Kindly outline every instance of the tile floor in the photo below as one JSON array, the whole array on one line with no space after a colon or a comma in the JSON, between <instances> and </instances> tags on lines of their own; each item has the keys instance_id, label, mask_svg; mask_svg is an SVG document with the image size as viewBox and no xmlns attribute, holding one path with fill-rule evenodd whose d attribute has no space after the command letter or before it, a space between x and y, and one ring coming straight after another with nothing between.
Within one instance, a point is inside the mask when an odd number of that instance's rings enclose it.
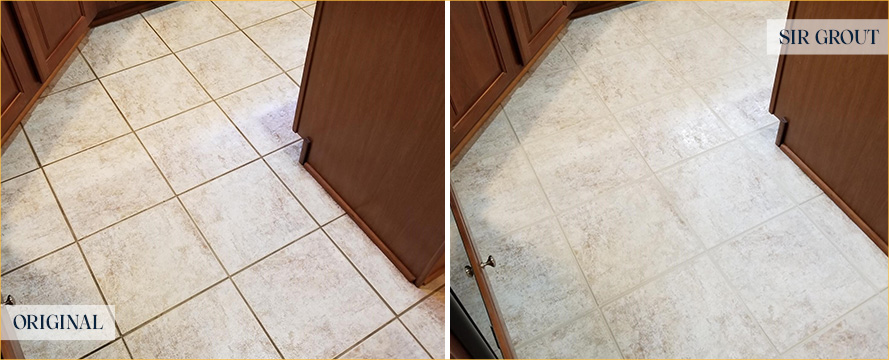
<instances>
[{"instance_id":1,"label":"tile floor","mask_svg":"<svg viewBox=\"0 0 889 360\"><path fill-rule=\"evenodd\" d=\"M2 295L12 294L23 304L115 304L119 339L108 342L23 342L25 355L37 358L330 358L444 358L444 279L420 290L408 282L298 163L300 139L291 129L315 2L180 2L93 29L52 86L24 122L2 154Z\"/></svg>"},{"instance_id":2,"label":"tile floor","mask_svg":"<svg viewBox=\"0 0 889 360\"><path fill-rule=\"evenodd\" d=\"M467 221L481 254L494 254L499 264L488 275L520 357L613 358L887 358L887 257L773 144L778 122L767 111L777 57L764 54L764 19L785 17L787 2L657 2L634 4L572 21L540 63L509 98L451 175Z\"/></svg>"}]
</instances>

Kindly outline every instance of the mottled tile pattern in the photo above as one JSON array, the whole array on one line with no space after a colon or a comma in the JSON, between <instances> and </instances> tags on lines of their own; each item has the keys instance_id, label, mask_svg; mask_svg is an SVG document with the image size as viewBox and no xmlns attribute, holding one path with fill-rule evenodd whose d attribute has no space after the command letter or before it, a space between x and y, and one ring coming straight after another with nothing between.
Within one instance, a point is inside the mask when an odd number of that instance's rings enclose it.
<instances>
[{"instance_id":1,"label":"mottled tile pattern","mask_svg":"<svg viewBox=\"0 0 889 360\"><path fill-rule=\"evenodd\" d=\"M220 99L217 101L220 106L261 155L267 154L295 141L301 137L293 131L293 126L297 102L299 94L299 87L284 74L283 74Z\"/></svg>"},{"instance_id":2,"label":"mottled tile pattern","mask_svg":"<svg viewBox=\"0 0 889 360\"><path fill-rule=\"evenodd\" d=\"M45 165L129 132L129 128L112 101L98 81L92 81L40 99L23 121L24 128L40 162Z\"/></svg>"},{"instance_id":3,"label":"mottled tile pattern","mask_svg":"<svg viewBox=\"0 0 889 360\"><path fill-rule=\"evenodd\" d=\"M656 51L650 44L642 47L580 65L581 70L587 75L593 87L612 111L619 111L653 98L678 90L684 84L681 76Z\"/></svg>"},{"instance_id":4,"label":"mottled tile pattern","mask_svg":"<svg viewBox=\"0 0 889 360\"><path fill-rule=\"evenodd\" d=\"M225 273L178 200L172 199L81 241L81 245L99 284L109 303L116 306L116 320L122 331L126 332L224 278Z\"/></svg>"},{"instance_id":5,"label":"mottled tile pattern","mask_svg":"<svg viewBox=\"0 0 889 360\"><path fill-rule=\"evenodd\" d=\"M693 31L657 42L655 46L671 65L678 70L689 83L695 84L721 74L737 69L754 61L753 56L739 43L724 30L717 25L711 26ZM701 46L701 44L711 44L711 46Z\"/></svg>"},{"instance_id":6,"label":"mottled tile pattern","mask_svg":"<svg viewBox=\"0 0 889 360\"><path fill-rule=\"evenodd\" d=\"M169 187L135 136L128 135L45 167L46 176L53 187L60 203L77 237L81 238L169 198L173 195Z\"/></svg>"},{"instance_id":7,"label":"mottled tile pattern","mask_svg":"<svg viewBox=\"0 0 889 360\"><path fill-rule=\"evenodd\" d=\"M298 161L300 152L301 143L297 143L265 157L265 160L284 183L294 194L300 202L318 223L323 225L330 222L344 214L344 211L314 179Z\"/></svg>"},{"instance_id":8,"label":"mottled tile pattern","mask_svg":"<svg viewBox=\"0 0 889 360\"><path fill-rule=\"evenodd\" d=\"M175 191L180 193L236 168L258 158L254 150L216 104L209 103L136 132L145 147Z\"/></svg>"},{"instance_id":9,"label":"mottled tile pattern","mask_svg":"<svg viewBox=\"0 0 889 360\"><path fill-rule=\"evenodd\" d=\"M211 2L205 1L197 2L178 2L145 12L143 15L148 22L173 51L178 51L183 49L235 31L237 27Z\"/></svg>"},{"instance_id":10,"label":"mottled tile pattern","mask_svg":"<svg viewBox=\"0 0 889 360\"><path fill-rule=\"evenodd\" d=\"M3 183L2 188L2 205L0 209L2 221L2 264L2 272L13 269L57 249L72 243L74 239L45 177L42 171L35 171Z\"/></svg>"},{"instance_id":11,"label":"mottled tile pattern","mask_svg":"<svg viewBox=\"0 0 889 360\"><path fill-rule=\"evenodd\" d=\"M621 355L602 316L596 311L591 314L585 315L556 330L526 344L516 350L519 358L534 359L575 359L579 358L592 359L620 359Z\"/></svg>"},{"instance_id":12,"label":"mottled tile pattern","mask_svg":"<svg viewBox=\"0 0 889 360\"><path fill-rule=\"evenodd\" d=\"M129 359L131 358L122 340L117 340L112 343L106 346L98 351L87 357L84 359Z\"/></svg>"},{"instance_id":13,"label":"mottled tile pattern","mask_svg":"<svg viewBox=\"0 0 889 360\"><path fill-rule=\"evenodd\" d=\"M533 65L529 72L536 74L544 74L567 69L573 67L575 63L565 48L558 42L553 42L544 52L538 62Z\"/></svg>"},{"instance_id":14,"label":"mottled tile pattern","mask_svg":"<svg viewBox=\"0 0 889 360\"><path fill-rule=\"evenodd\" d=\"M295 11L243 30L243 31L279 65L285 69L291 69L304 64L312 26L312 17L305 12Z\"/></svg>"},{"instance_id":15,"label":"mottled tile pattern","mask_svg":"<svg viewBox=\"0 0 889 360\"><path fill-rule=\"evenodd\" d=\"M445 289L443 288L401 316L400 319L426 350L436 359L445 359L449 358L445 340Z\"/></svg>"},{"instance_id":16,"label":"mottled tile pattern","mask_svg":"<svg viewBox=\"0 0 889 360\"><path fill-rule=\"evenodd\" d=\"M241 358L272 359L280 357L261 327L230 281L224 281L186 303L165 314L154 321L126 336L127 344L135 359L167 358L189 358L222 359Z\"/></svg>"},{"instance_id":17,"label":"mottled tile pattern","mask_svg":"<svg viewBox=\"0 0 889 360\"><path fill-rule=\"evenodd\" d=\"M92 29L89 34L81 44L81 51L86 60L99 77L105 76L162 56L170 53L170 50L141 16L131 16L121 20L106 24Z\"/></svg>"},{"instance_id":18,"label":"mottled tile pattern","mask_svg":"<svg viewBox=\"0 0 889 360\"><path fill-rule=\"evenodd\" d=\"M288 76L298 85L300 85L302 81L303 75L304 66L301 65L292 70L287 71Z\"/></svg>"},{"instance_id":19,"label":"mottled tile pattern","mask_svg":"<svg viewBox=\"0 0 889 360\"><path fill-rule=\"evenodd\" d=\"M21 127L17 128L7 141L2 153L2 161L0 161L0 173L4 182L9 179L23 174L38 168L38 164L29 142Z\"/></svg>"},{"instance_id":20,"label":"mottled tile pattern","mask_svg":"<svg viewBox=\"0 0 889 360\"><path fill-rule=\"evenodd\" d=\"M777 123L777 118L768 111L772 91L773 79L766 68L759 64L755 64L696 85L694 88L706 103L735 134L743 135L767 125Z\"/></svg>"},{"instance_id":21,"label":"mottled tile pattern","mask_svg":"<svg viewBox=\"0 0 889 360\"><path fill-rule=\"evenodd\" d=\"M286 358L331 358L343 352L394 317L392 313L322 231L315 232L235 276L234 280L271 337Z\"/></svg>"},{"instance_id":22,"label":"mottled tile pattern","mask_svg":"<svg viewBox=\"0 0 889 360\"><path fill-rule=\"evenodd\" d=\"M210 101L209 97L176 57L170 55L106 77L101 80L127 120L134 129L139 129L192 108Z\"/></svg>"},{"instance_id":23,"label":"mottled tile pattern","mask_svg":"<svg viewBox=\"0 0 889 360\"><path fill-rule=\"evenodd\" d=\"M221 97L276 75L281 71L255 44L242 33L238 32L188 49L177 54L181 60L214 99Z\"/></svg>"},{"instance_id":24,"label":"mottled tile pattern","mask_svg":"<svg viewBox=\"0 0 889 360\"><path fill-rule=\"evenodd\" d=\"M363 342L343 355L342 358L347 359L428 359L429 355L425 351L399 321L393 321Z\"/></svg>"},{"instance_id":25,"label":"mottled tile pattern","mask_svg":"<svg viewBox=\"0 0 889 360\"><path fill-rule=\"evenodd\" d=\"M518 146L518 141L502 107L492 115L493 118L471 146L460 161L469 163L486 157L510 150Z\"/></svg>"},{"instance_id":26,"label":"mottled tile pattern","mask_svg":"<svg viewBox=\"0 0 889 360\"><path fill-rule=\"evenodd\" d=\"M651 40L659 39L685 33L691 30L712 24L712 20L699 8L689 2L638 2L620 8L621 12Z\"/></svg>"},{"instance_id":27,"label":"mottled tile pattern","mask_svg":"<svg viewBox=\"0 0 889 360\"><path fill-rule=\"evenodd\" d=\"M90 81L96 79L96 77L90 67L86 62L80 52L75 51L69 58L56 76L49 83L41 96L49 95Z\"/></svg>"},{"instance_id":28,"label":"mottled tile pattern","mask_svg":"<svg viewBox=\"0 0 889 360\"><path fill-rule=\"evenodd\" d=\"M229 17L236 25L242 29L298 9L300 8L291 1L216 1L213 3Z\"/></svg>"},{"instance_id":29,"label":"mottled tile pattern","mask_svg":"<svg viewBox=\"0 0 889 360\"><path fill-rule=\"evenodd\" d=\"M776 181L789 195L796 203L802 203L823 193L821 189L788 157L774 142L777 134L777 124L762 129L748 135L742 139L743 144L749 149L755 161L771 175Z\"/></svg>"},{"instance_id":30,"label":"mottled tile pattern","mask_svg":"<svg viewBox=\"0 0 889 360\"><path fill-rule=\"evenodd\" d=\"M623 51L648 44L647 40L638 28L629 21L619 9L613 9L603 13L582 17L574 20L568 25L566 34L561 42L578 64L584 64L592 62L604 57L619 53Z\"/></svg>"}]
</instances>

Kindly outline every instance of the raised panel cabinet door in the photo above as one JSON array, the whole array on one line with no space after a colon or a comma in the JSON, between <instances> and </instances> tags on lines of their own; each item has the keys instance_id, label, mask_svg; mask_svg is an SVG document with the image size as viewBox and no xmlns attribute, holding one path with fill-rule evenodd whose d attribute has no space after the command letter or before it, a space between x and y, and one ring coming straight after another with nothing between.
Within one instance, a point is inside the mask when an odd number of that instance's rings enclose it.
<instances>
[{"instance_id":1,"label":"raised panel cabinet door","mask_svg":"<svg viewBox=\"0 0 889 360\"><path fill-rule=\"evenodd\" d=\"M30 51L32 58L41 80L47 81L55 69L60 66L77 44L80 39L86 32L96 12L94 2L81 1L77 2L63 1L23 1L13 3Z\"/></svg>"},{"instance_id":2,"label":"raised panel cabinet door","mask_svg":"<svg viewBox=\"0 0 889 360\"><path fill-rule=\"evenodd\" d=\"M572 9L576 4L575 2L561 1L511 1L507 3L520 54L523 61L526 65L533 58L567 21Z\"/></svg>"},{"instance_id":3,"label":"raised panel cabinet door","mask_svg":"<svg viewBox=\"0 0 889 360\"><path fill-rule=\"evenodd\" d=\"M9 2L4 2L0 8L2 12L2 59L0 59L2 90L0 94L2 101L2 116L1 114L3 140L7 138L16 120L26 107L28 103L35 95L41 84L31 68L28 59L29 55L23 43Z\"/></svg>"},{"instance_id":4,"label":"raised panel cabinet door","mask_svg":"<svg viewBox=\"0 0 889 360\"><path fill-rule=\"evenodd\" d=\"M517 75L521 67L510 40L505 10L501 2L451 2L451 89L451 140L450 149L454 151L473 127L477 126L484 115Z\"/></svg>"}]
</instances>

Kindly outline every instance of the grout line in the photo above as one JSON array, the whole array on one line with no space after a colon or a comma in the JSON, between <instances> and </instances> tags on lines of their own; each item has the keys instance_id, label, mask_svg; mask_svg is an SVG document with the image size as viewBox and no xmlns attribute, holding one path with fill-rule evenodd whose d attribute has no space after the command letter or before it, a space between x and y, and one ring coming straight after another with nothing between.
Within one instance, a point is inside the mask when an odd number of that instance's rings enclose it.
<instances>
[{"instance_id":1,"label":"grout line","mask_svg":"<svg viewBox=\"0 0 889 360\"><path fill-rule=\"evenodd\" d=\"M400 317L396 317L396 319L399 323L408 333L412 338L429 357L431 359L435 359L435 355L434 357L431 352L426 347L422 342L420 342L416 335L411 330L408 326L406 326Z\"/></svg>"},{"instance_id":2,"label":"grout line","mask_svg":"<svg viewBox=\"0 0 889 360\"><path fill-rule=\"evenodd\" d=\"M300 6L295 4L299 9L285 13L266 20L262 22L243 28L242 28L229 18L229 16L220 8L218 6L215 2L211 2L222 14L240 30L244 35L246 37L270 60L283 72L286 74L288 72L283 67L258 44L256 42L245 30L250 28L255 27L263 23L268 22L301 10L302 10ZM313 23L314 21L313 17L312 19ZM291 81L296 82L291 79Z\"/></svg>"},{"instance_id":3,"label":"grout line","mask_svg":"<svg viewBox=\"0 0 889 360\"><path fill-rule=\"evenodd\" d=\"M357 347L364 342L379 332L387 326L399 319L397 317L393 317L387 321L381 326L374 330L369 334L360 339L359 341L338 354L332 357L332 359L339 359L347 353Z\"/></svg>"}]
</instances>

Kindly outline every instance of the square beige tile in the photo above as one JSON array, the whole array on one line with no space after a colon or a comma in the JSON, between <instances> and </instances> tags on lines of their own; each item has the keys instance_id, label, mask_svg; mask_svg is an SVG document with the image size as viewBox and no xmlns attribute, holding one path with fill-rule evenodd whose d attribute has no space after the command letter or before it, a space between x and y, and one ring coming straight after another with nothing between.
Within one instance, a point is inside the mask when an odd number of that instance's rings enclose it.
<instances>
[{"instance_id":1,"label":"square beige tile","mask_svg":"<svg viewBox=\"0 0 889 360\"><path fill-rule=\"evenodd\" d=\"M429 355L425 351L399 321L393 321L363 342L343 355L342 358L347 359L428 359Z\"/></svg>"},{"instance_id":2,"label":"square beige tile","mask_svg":"<svg viewBox=\"0 0 889 360\"><path fill-rule=\"evenodd\" d=\"M519 345L536 337L546 330L580 315L596 307L596 302L567 242L564 237L555 219L549 219L520 230L501 239L475 240L479 254L485 259L488 255L493 256L497 266L485 271L497 300L500 312L514 344Z\"/></svg>"},{"instance_id":3,"label":"square beige tile","mask_svg":"<svg viewBox=\"0 0 889 360\"><path fill-rule=\"evenodd\" d=\"M24 128L41 164L45 165L127 133L130 129L110 98L98 81L92 81L40 99L23 121Z\"/></svg>"},{"instance_id":4,"label":"square beige tile","mask_svg":"<svg viewBox=\"0 0 889 360\"><path fill-rule=\"evenodd\" d=\"M702 251L700 241L669 200L656 179L652 178L605 193L591 202L560 216L559 221L596 298L601 302L607 302L644 281L650 279Z\"/></svg>"},{"instance_id":5,"label":"square beige tile","mask_svg":"<svg viewBox=\"0 0 889 360\"><path fill-rule=\"evenodd\" d=\"M175 56L170 55L106 77L101 80L127 120L134 129L139 129L182 112L212 100Z\"/></svg>"},{"instance_id":6,"label":"square beige tile","mask_svg":"<svg viewBox=\"0 0 889 360\"><path fill-rule=\"evenodd\" d=\"M382 252L349 217L341 217L324 227L324 231L339 247L389 305L395 313L400 313L421 300L429 293L436 289L422 289L409 282L404 276Z\"/></svg>"},{"instance_id":7,"label":"square beige tile","mask_svg":"<svg viewBox=\"0 0 889 360\"><path fill-rule=\"evenodd\" d=\"M609 109L616 112L662 95L674 92L684 86L684 80L650 44L612 56L579 66L587 76L596 92L601 95L603 100Z\"/></svg>"},{"instance_id":8,"label":"square beige tile","mask_svg":"<svg viewBox=\"0 0 889 360\"><path fill-rule=\"evenodd\" d=\"M456 192L471 235L478 240L500 237L550 216L552 211L534 172L521 147L472 163L461 162L451 174L452 185Z\"/></svg>"},{"instance_id":9,"label":"square beige tile","mask_svg":"<svg viewBox=\"0 0 889 360\"><path fill-rule=\"evenodd\" d=\"M201 43L238 30L236 26L212 3L208 1L199 1L195 2L178 2L145 12L143 16L171 49L176 52L188 47Z\"/></svg>"},{"instance_id":10,"label":"square beige tile","mask_svg":"<svg viewBox=\"0 0 889 360\"><path fill-rule=\"evenodd\" d=\"M533 64L528 74L539 74L536 76L542 76L542 74L554 72L571 68L576 65L566 49L559 41L553 41L543 53L537 62Z\"/></svg>"},{"instance_id":11,"label":"square beige tile","mask_svg":"<svg viewBox=\"0 0 889 360\"><path fill-rule=\"evenodd\" d=\"M769 107L774 77L763 65L755 64L694 86L697 92L708 105L736 135L744 135L768 125L777 123L777 118L768 111Z\"/></svg>"},{"instance_id":12,"label":"square beige tile","mask_svg":"<svg viewBox=\"0 0 889 360\"><path fill-rule=\"evenodd\" d=\"M19 126L7 141L7 143L3 150L2 157L2 162L0 162L0 176L4 182L9 179L37 169L39 166L26 136Z\"/></svg>"},{"instance_id":13,"label":"square beige tile","mask_svg":"<svg viewBox=\"0 0 889 360\"><path fill-rule=\"evenodd\" d=\"M285 74L281 74L273 78L252 86L220 99L216 101L261 155L265 155L301 138L292 130L299 93L299 87Z\"/></svg>"},{"instance_id":14,"label":"square beige tile","mask_svg":"<svg viewBox=\"0 0 889 360\"><path fill-rule=\"evenodd\" d=\"M304 64L312 26L312 18L307 12L295 11L243 30L261 48L278 64L285 69L291 69Z\"/></svg>"},{"instance_id":15,"label":"square beige tile","mask_svg":"<svg viewBox=\"0 0 889 360\"><path fill-rule=\"evenodd\" d=\"M647 102L615 114L616 119L626 131L630 139L654 171L659 170L731 140L734 139L734 134L726 128L692 89L687 88L682 91Z\"/></svg>"},{"instance_id":16,"label":"square beige tile","mask_svg":"<svg viewBox=\"0 0 889 360\"><path fill-rule=\"evenodd\" d=\"M344 211L309 173L298 163L301 143L298 143L266 156L265 160L268 164L294 194L300 202L318 223L324 225L343 215Z\"/></svg>"},{"instance_id":17,"label":"square beige tile","mask_svg":"<svg viewBox=\"0 0 889 360\"><path fill-rule=\"evenodd\" d=\"M112 343L99 350L88 356L84 359L131 359L131 358L122 340L117 340Z\"/></svg>"},{"instance_id":18,"label":"square beige tile","mask_svg":"<svg viewBox=\"0 0 889 360\"><path fill-rule=\"evenodd\" d=\"M80 49L89 64L99 77L105 76L165 55L170 54L170 50L142 17L137 15L129 17L94 28L91 31L82 43Z\"/></svg>"},{"instance_id":19,"label":"square beige tile","mask_svg":"<svg viewBox=\"0 0 889 360\"><path fill-rule=\"evenodd\" d=\"M281 69L273 62L249 39L243 33L239 32L187 49L177 54L185 65L215 100L280 73Z\"/></svg>"},{"instance_id":20,"label":"square beige tile","mask_svg":"<svg viewBox=\"0 0 889 360\"><path fill-rule=\"evenodd\" d=\"M316 224L263 161L256 161L188 192L180 196L187 209L228 271L234 273L265 256L317 228Z\"/></svg>"},{"instance_id":21,"label":"square beige tile","mask_svg":"<svg viewBox=\"0 0 889 360\"><path fill-rule=\"evenodd\" d=\"M39 305L105 305L80 252L76 246L70 246L2 277L3 295L13 295L18 304ZM29 358L40 359L62 358L75 359L86 355L110 341L100 340L71 340L67 341L21 341L22 352Z\"/></svg>"},{"instance_id":22,"label":"square beige tile","mask_svg":"<svg viewBox=\"0 0 889 360\"><path fill-rule=\"evenodd\" d=\"M651 170L626 136L613 119L607 117L596 123L587 123L576 126L549 137L524 145L530 161L550 202L557 213L565 211L588 201L602 192L639 179L651 174Z\"/></svg>"},{"instance_id":23,"label":"square beige tile","mask_svg":"<svg viewBox=\"0 0 889 360\"><path fill-rule=\"evenodd\" d=\"M239 358L268 359L280 358L273 345L235 288L230 281L224 281L125 337L128 346L135 359L169 358L196 359L235 359Z\"/></svg>"},{"instance_id":24,"label":"square beige tile","mask_svg":"<svg viewBox=\"0 0 889 360\"><path fill-rule=\"evenodd\" d=\"M392 313L322 231L315 232L235 276L234 280L271 337L286 358L332 358L353 346L394 317Z\"/></svg>"},{"instance_id":25,"label":"square beige tile","mask_svg":"<svg viewBox=\"0 0 889 360\"><path fill-rule=\"evenodd\" d=\"M79 51L75 51L69 58L55 77L49 83L41 96L46 96L90 81L96 79L96 77L88 65Z\"/></svg>"},{"instance_id":26,"label":"square beige tile","mask_svg":"<svg viewBox=\"0 0 889 360\"><path fill-rule=\"evenodd\" d=\"M441 289L412 309L400 316L400 319L426 350L434 359L447 359L449 353L445 340L445 290Z\"/></svg>"},{"instance_id":27,"label":"square beige tile","mask_svg":"<svg viewBox=\"0 0 889 360\"><path fill-rule=\"evenodd\" d=\"M74 239L42 171L35 171L6 182L2 183L2 205L0 209L2 221L2 264L2 272L6 272L71 243Z\"/></svg>"},{"instance_id":28,"label":"square beige tile","mask_svg":"<svg viewBox=\"0 0 889 360\"><path fill-rule=\"evenodd\" d=\"M742 139L744 146L749 149L757 163L768 172L796 203L801 203L811 199L823 193L821 189L781 150L775 144L777 132L777 124L752 133Z\"/></svg>"},{"instance_id":29,"label":"square beige tile","mask_svg":"<svg viewBox=\"0 0 889 360\"><path fill-rule=\"evenodd\" d=\"M586 315L515 350L520 358L531 359L568 359L575 358L598 359L617 359L622 358L619 350L612 337L604 319L598 311L594 311L593 313Z\"/></svg>"},{"instance_id":30,"label":"square beige tile","mask_svg":"<svg viewBox=\"0 0 889 360\"><path fill-rule=\"evenodd\" d=\"M302 81L303 73L304 66L302 65L300 66L299 66L294 69L287 72L288 76L298 85L300 85Z\"/></svg>"},{"instance_id":31,"label":"square beige tile","mask_svg":"<svg viewBox=\"0 0 889 360\"><path fill-rule=\"evenodd\" d=\"M46 176L52 186L76 236L82 238L116 222L168 199L173 195L169 187L135 136L128 135L45 167Z\"/></svg>"},{"instance_id":32,"label":"square beige tile","mask_svg":"<svg viewBox=\"0 0 889 360\"><path fill-rule=\"evenodd\" d=\"M460 161L463 162L472 162L513 149L519 145L518 141L506 115L505 111L500 108L492 115L493 119L489 123L481 132Z\"/></svg>"},{"instance_id":33,"label":"square beige tile","mask_svg":"<svg viewBox=\"0 0 889 360\"><path fill-rule=\"evenodd\" d=\"M637 2L620 8L621 12L651 40L663 38L685 33L691 30L704 27L713 23L710 17L693 3L679 2Z\"/></svg>"},{"instance_id":34,"label":"square beige tile","mask_svg":"<svg viewBox=\"0 0 889 360\"><path fill-rule=\"evenodd\" d=\"M289 12L299 10L299 7L291 1L214 1L214 4L239 27L243 29L258 23Z\"/></svg>"},{"instance_id":35,"label":"square beige tile","mask_svg":"<svg viewBox=\"0 0 889 360\"><path fill-rule=\"evenodd\" d=\"M314 4L312 4L301 9L314 18L316 5Z\"/></svg>"},{"instance_id":36,"label":"square beige tile","mask_svg":"<svg viewBox=\"0 0 889 360\"><path fill-rule=\"evenodd\" d=\"M178 200L172 199L85 239L80 242L93 273L108 302L115 305L116 319L121 331L125 333L225 278L225 273Z\"/></svg>"},{"instance_id":37,"label":"square beige tile","mask_svg":"<svg viewBox=\"0 0 889 360\"><path fill-rule=\"evenodd\" d=\"M783 352L847 312L872 295L873 291L866 282L806 217L801 211L795 209L770 221L751 232L729 242L712 253L713 260L721 269L779 351Z\"/></svg>"},{"instance_id":38,"label":"square beige tile","mask_svg":"<svg viewBox=\"0 0 889 360\"><path fill-rule=\"evenodd\" d=\"M181 193L258 158L255 151L215 103L209 103L138 131L138 136L176 193Z\"/></svg>"},{"instance_id":39,"label":"square beige tile","mask_svg":"<svg viewBox=\"0 0 889 360\"><path fill-rule=\"evenodd\" d=\"M613 55L637 47L650 44L642 32L626 18L620 9L613 9L606 12L574 19L567 27L567 31L561 42L568 50L574 60L579 64L590 63L603 57Z\"/></svg>"},{"instance_id":40,"label":"square beige tile","mask_svg":"<svg viewBox=\"0 0 889 360\"><path fill-rule=\"evenodd\" d=\"M690 263L614 302L603 307L603 312L624 356L629 358L769 358L777 354L752 316L745 310L742 302L734 295L709 258L701 257Z\"/></svg>"},{"instance_id":41,"label":"square beige tile","mask_svg":"<svg viewBox=\"0 0 889 360\"><path fill-rule=\"evenodd\" d=\"M740 68L754 62L754 57L739 43L717 24L659 41L654 44L657 49L676 70L691 84L696 84ZM711 46L701 46L701 44L711 44Z\"/></svg>"},{"instance_id":42,"label":"square beige tile","mask_svg":"<svg viewBox=\"0 0 889 360\"><path fill-rule=\"evenodd\" d=\"M787 8L782 9L774 4L767 1L729 1L724 3L714 2L697 2L697 4L707 12L727 31L742 44L755 56L759 58L768 56L766 46L768 41L766 31L767 19L786 19ZM772 40L778 41L778 35L774 34Z\"/></svg>"},{"instance_id":43,"label":"square beige tile","mask_svg":"<svg viewBox=\"0 0 889 360\"><path fill-rule=\"evenodd\" d=\"M517 87L504 104L505 110L519 140L523 143L550 135L573 125L594 120L605 115L608 111L579 70L574 68L552 73L536 73L529 76Z\"/></svg>"},{"instance_id":44,"label":"square beige tile","mask_svg":"<svg viewBox=\"0 0 889 360\"><path fill-rule=\"evenodd\" d=\"M316 1L295 1L293 2L302 8L306 8L312 6L316 4Z\"/></svg>"},{"instance_id":45,"label":"square beige tile","mask_svg":"<svg viewBox=\"0 0 889 360\"><path fill-rule=\"evenodd\" d=\"M673 202L707 247L712 247L759 224L781 213L794 205L793 201L786 196L771 176L761 168L757 164L739 142L733 142L687 161L678 166L661 172L657 175L666 189Z\"/></svg>"},{"instance_id":46,"label":"square beige tile","mask_svg":"<svg viewBox=\"0 0 889 360\"><path fill-rule=\"evenodd\" d=\"M887 257L854 222L849 219L835 203L824 194L800 206L826 236L830 240L834 243L839 251L874 285L875 289L885 288L889 278L889 265L887 265Z\"/></svg>"}]
</instances>

